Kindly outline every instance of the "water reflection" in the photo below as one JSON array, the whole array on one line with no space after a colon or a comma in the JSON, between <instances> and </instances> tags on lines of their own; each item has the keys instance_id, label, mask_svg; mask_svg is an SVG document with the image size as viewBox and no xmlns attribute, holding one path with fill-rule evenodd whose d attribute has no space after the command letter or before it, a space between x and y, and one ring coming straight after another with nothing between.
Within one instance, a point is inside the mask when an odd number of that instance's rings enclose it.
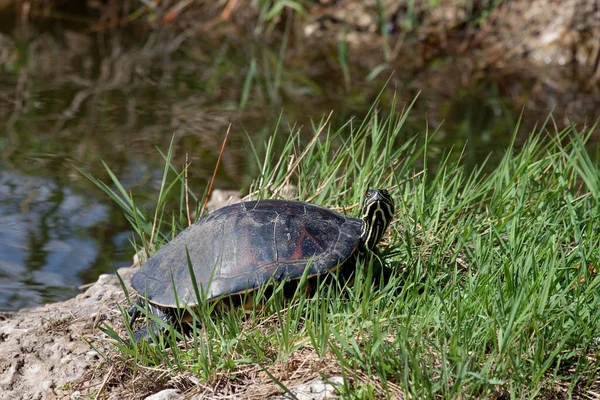
<instances>
[{"instance_id":1,"label":"water reflection","mask_svg":"<svg viewBox=\"0 0 600 400\"><path fill-rule=\"evenodd\" d=\"M0 309L14 309L43 303L49 300L66 299L77 294L77 287L83 283L83 272L94 267L99 257L100 247L98 241L94 238L92 228L109 217L109 208L93 199L76 193L72 189L60 185L51 179L25 175L17 171L1 171L0 179Z\"/></svg>"}]
</instances>

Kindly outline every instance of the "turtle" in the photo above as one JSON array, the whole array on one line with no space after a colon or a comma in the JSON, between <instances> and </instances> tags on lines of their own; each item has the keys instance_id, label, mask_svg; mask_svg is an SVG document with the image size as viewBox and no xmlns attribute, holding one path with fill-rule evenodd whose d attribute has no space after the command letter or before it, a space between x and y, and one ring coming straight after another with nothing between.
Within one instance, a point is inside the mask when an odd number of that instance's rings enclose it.
<instances>
[{"instance_id":1,"label":"turtle","mask_svg":"<svg viewBox=\"0 0 600 400\"><path fill-rule=\"evenodd\" d=\"M370 189L365 194L361 218L350 217L318 205L303 202L273 199L242 202L218 209L188 227L149 258L132 277L131 284L139 299L129 310L131 328L146 304L148 311L169 325L176 321L176 308L193 307L199 304L195 289L202 293L202 301L214 301L238 295L246 295L266 285L286 280L297 283L303 276L316 277L341 268L353 271L357 255L374 249L383 236L394 214L394 201L386 189ZM136 342L149 341L164 329L163 325L152 321L134 333Z\"/></svg>"}]
</instances>

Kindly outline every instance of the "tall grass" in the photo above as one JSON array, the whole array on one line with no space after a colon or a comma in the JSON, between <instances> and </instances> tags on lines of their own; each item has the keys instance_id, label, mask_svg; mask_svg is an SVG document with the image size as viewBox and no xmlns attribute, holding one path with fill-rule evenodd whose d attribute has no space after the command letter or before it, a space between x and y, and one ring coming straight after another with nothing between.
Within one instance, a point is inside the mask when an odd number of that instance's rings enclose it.
<instances>
[{"instance_id":1,"label":"tall grass","mask_svg":"<svg viewBox=\"0 0 600 400\"><path fill-rule=\"evenodd\" d=\"M178 385L191 391L216 394L231 393L241 397L261 396L267 386L276 391L316 377L342 376L345 382L338 389L342 398L530 398L567 397L594 398L600 390L600 278L597 273L600 254L600 176L597 163L589 157L585 148L590 132L578 132L574 127L551 133L540 127L521 148L509 147L499 165L467 171L450 153L431 161L428 154L428 136L407 141L400 140L406 113L384 116L374 107L364 121L350 121L335 130L325 120L313 126L314 138L307 143L297 134L288 136L282 149L275 150L278 132L254 155L261 171L248 193L254 198L277 197L291 184L296 185L295 197L357 215L357 208L367 187L388 187L396 200L397 215L379 252L357 262L355 285L350 287L336 280L323 282L311 298L298 291L292 301L284 301L280 284L262 306L248 311L235 307L221 307L222 302L203 302L193 313L195 320L189 339L182 340L178 328L172 328L160 344L134 346L130 331L117 326L104 328L119 348L111 357L125 363L135 375L142 371L164 386ZM165 211L166 192L175 190L182 196L186 189L183 174L171 167L168 153L164 180L157 202L157 211L140 211L113 175L113 187L98 182L121 206L144 242L138 245L152 253L184 226L184 207L168 215Z\"/></svg>"}]
</instances>

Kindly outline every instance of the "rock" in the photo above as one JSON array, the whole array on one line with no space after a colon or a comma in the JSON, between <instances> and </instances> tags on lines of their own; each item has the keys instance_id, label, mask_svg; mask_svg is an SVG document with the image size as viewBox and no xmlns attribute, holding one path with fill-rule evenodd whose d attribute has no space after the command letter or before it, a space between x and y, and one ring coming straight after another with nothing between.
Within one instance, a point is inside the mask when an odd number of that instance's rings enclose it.
<instances>
[{"instance_id":1,"label":"rock","mask_svg":"<svg viewBox=\"0 0 600 400\"><path fill-rule=\"evenodd\" d=\"M286 393L286 394L277 395L269 397L268 400L287 400L295 398L298 400L317 400L334 399L338 398L336 387L343 384L343 378L338 376L336 377L332 377L325 380L315 380L308 383L297 386L290 389L294 397L293 397Z\"/></svg>"},{"instance_id":2,"label":"rock","mask_svg":"<svg viewBox=\"0 0 600 400\"><path fill-rule=\"evenodd\" d=\"M228 190L214 189L212 192L211 197L207 204L207 210L210 212L228 205L240 202L241 200L238 192L233 190Z\"/></svg>"},{"instance_id":3,"label":"rock","mask_svg":"<svg viewBox=\"0 0 600 400\"><path fill-rule=\"evenodd\" d=\"M293 200L296 195L297 190L297 186L293 184L289 183L287 183L278 188L278 194L276 190L275 193L279 195L282 198L286 200Z\"/></svg>"},{"instance_id":4,"label":"rock","mask_svg":"<svg viewBox=\"0 0 600 400\"><path fill-rule=\"evenodd\" d=\"M175 389L166 389L145 398L147 399L144 400L182 400L185 398L184 397L179 390Z\"/></svg>"}]
</instances>

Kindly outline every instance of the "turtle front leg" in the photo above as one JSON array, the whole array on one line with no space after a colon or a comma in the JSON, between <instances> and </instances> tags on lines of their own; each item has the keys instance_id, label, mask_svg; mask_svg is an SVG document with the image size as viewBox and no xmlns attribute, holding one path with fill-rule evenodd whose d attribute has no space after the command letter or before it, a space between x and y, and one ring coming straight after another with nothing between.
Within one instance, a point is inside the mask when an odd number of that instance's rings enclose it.
<instances>
[{"instance_id":1,"label":"turtle front leg","mask_svg":"<svg viewBox=\"0 0 600 400\"><path fill-rule=\"evenodd\" d=\"M150 320L147 325L134 332L134 338L137 343L141 343L143 341L150 343L153 341L153 337L156 338L165 331L165 327L161 324L157 323L156 321ZM171 325L174 321L174 314L166 311L161 307L148 303L148 312L157 317L167 325ZM138 299L138 301L127 311L130 316L130 327L132 327L135 321L141 313L140 308L144 308L147 302L143 299Z\"/></svg>"},{"instance_id":2,"label":"turtle front leg","mask_svg":"<svg viewBox=\"0 0 600 400\"><path fill-rule=\"evenodd\" d=\"M144 302L139 297L136 302L129 308L127 312L129 316L129 327L132 328L134 323L140 315L141 314L140 309L144 307Z\"/></svg>"}]
</instances>

